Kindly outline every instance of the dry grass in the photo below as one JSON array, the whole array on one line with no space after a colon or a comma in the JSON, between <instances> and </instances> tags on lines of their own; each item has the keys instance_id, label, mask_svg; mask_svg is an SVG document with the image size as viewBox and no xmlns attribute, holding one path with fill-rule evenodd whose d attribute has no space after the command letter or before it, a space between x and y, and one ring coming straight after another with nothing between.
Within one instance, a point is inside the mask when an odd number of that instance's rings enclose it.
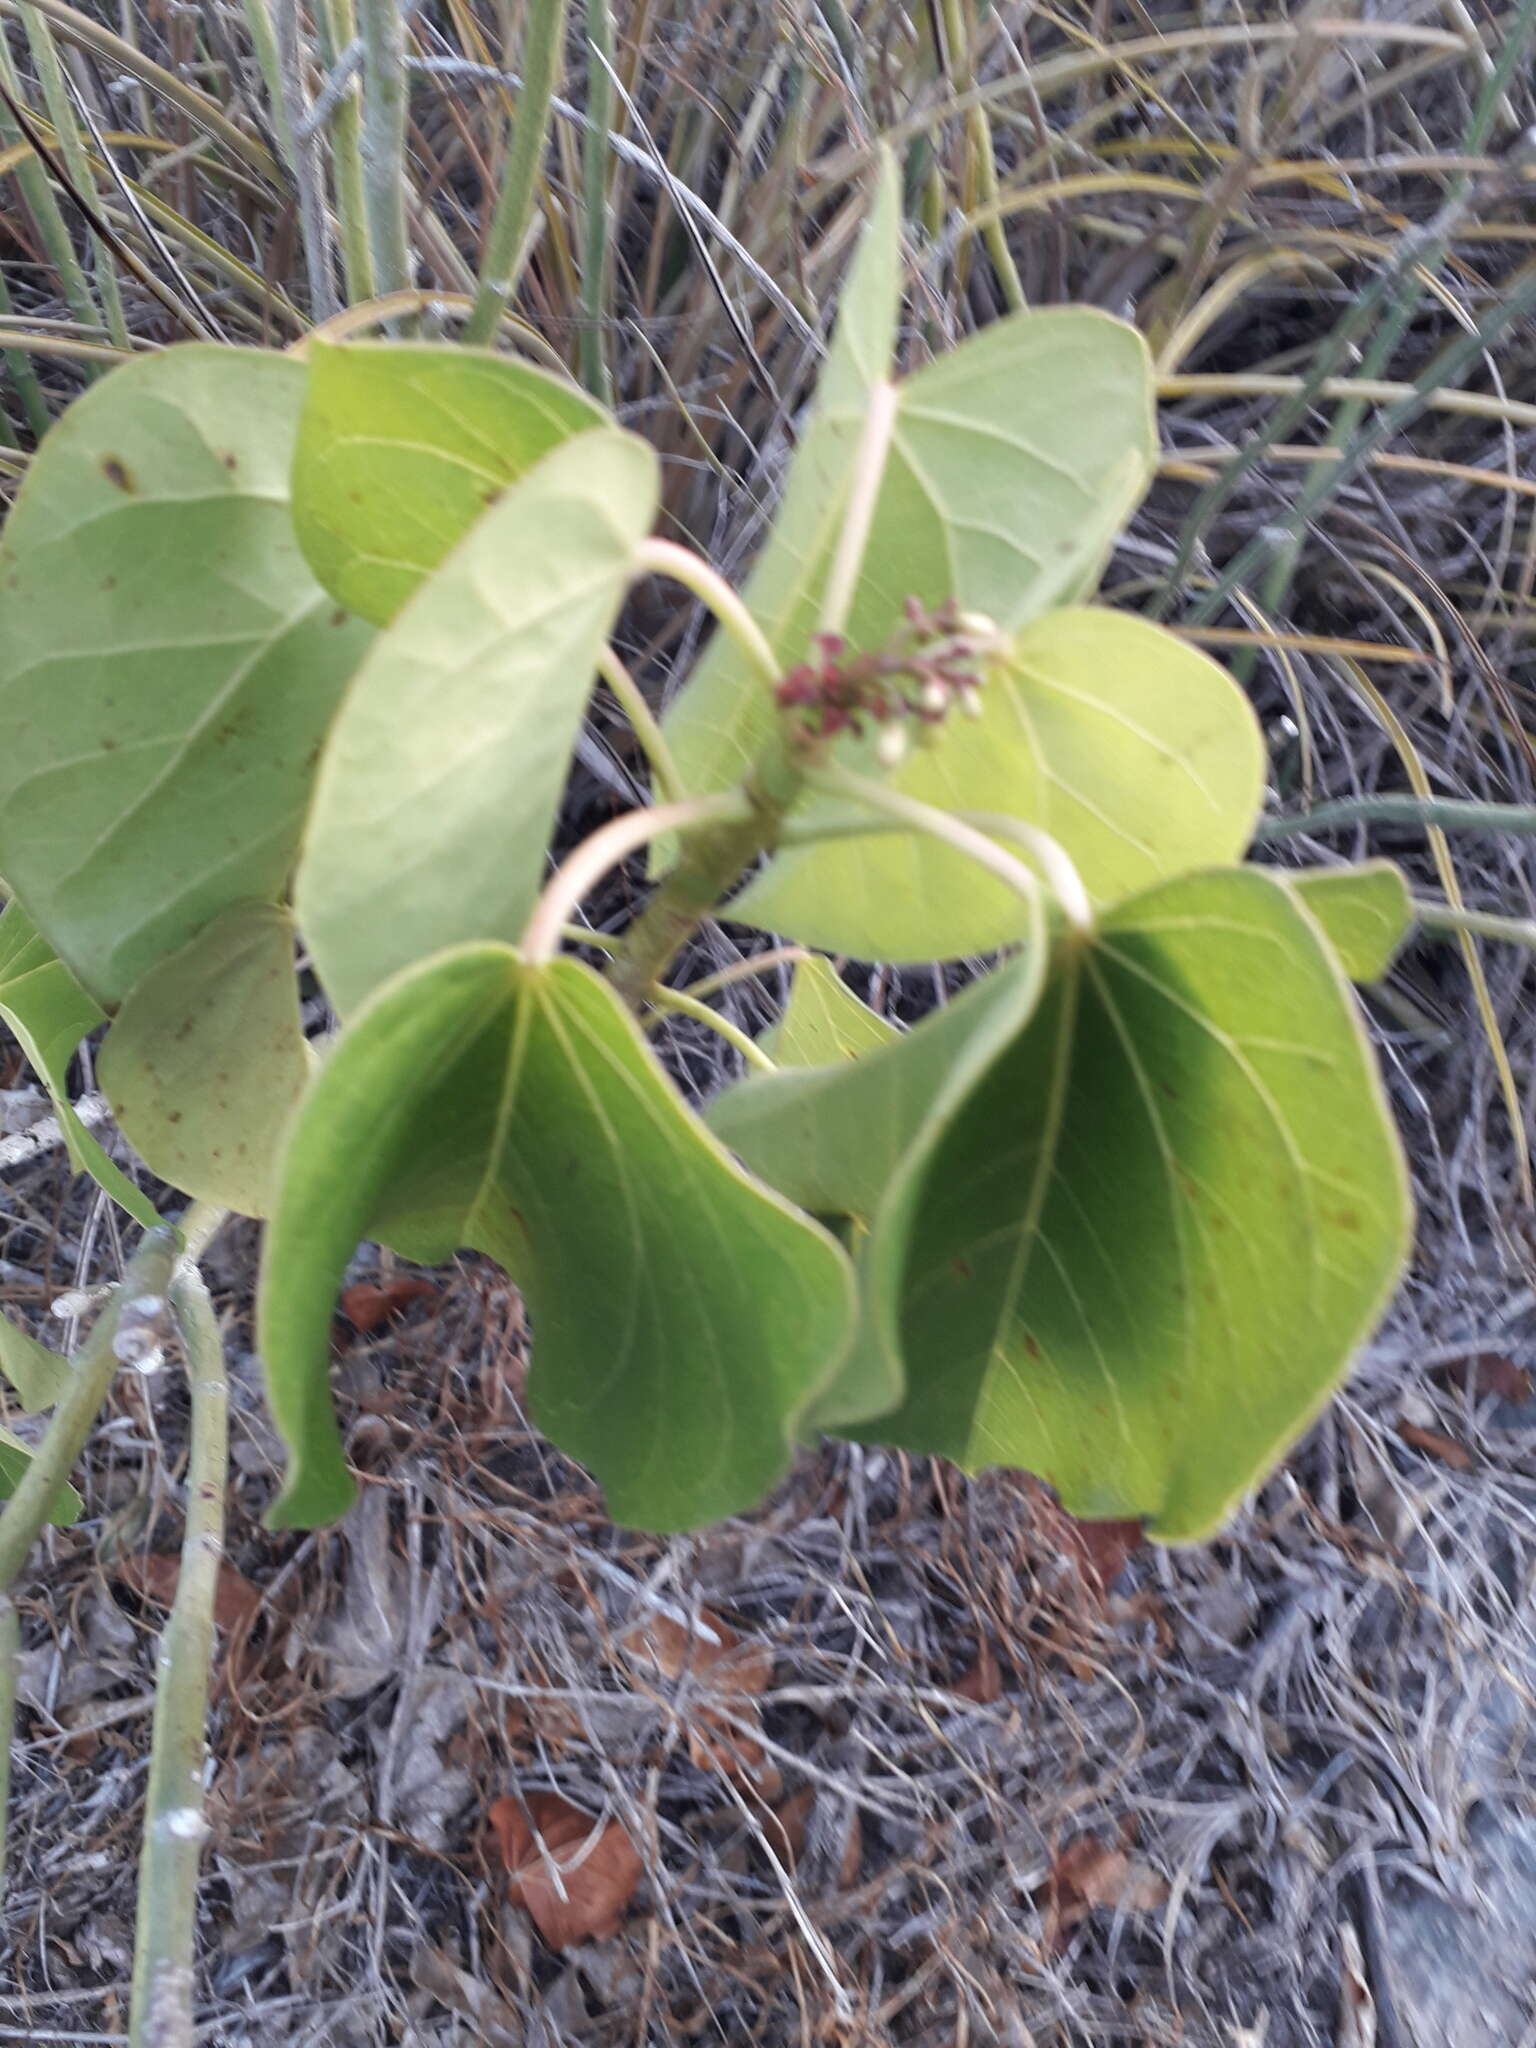
<instances>
[{"instance_id":1,"label":"dry grass","mask_svg":"<svg viewBox=\"0 0 1536 2048\"><path fill-rule=\"evenodd\" d=\"M298 1540L259 1532L273 1452L247 1361L230 1558L265 1597L228 1639L219 1675L202 2038L218 2043L671 2043L1340 2044L1402 2044L1523 2038L1536 1938L1518 1878L1536 1533L1536 1417L1459 1369L1482 1351L1529 1362L1536 1336L1522 1165L1534 1048L1522 953L1422 946L1369 1001L1414 1164L1422 1225L1415 1281L1343 1399L1221 1544L1147 1555L1105 1596L1038 1493L846 1448L810 1461L763 1515L684 1544L629 1537L523 1421L518 1313L492 1273L470 1265L402 1331L345 1345L341 1381L368 1503L342 1532ZM572 41L518 316L664 454L669 522L729 569L747 560L783 470L860 212L859 173L878 134L907 147L913 360L1026 298L1091 300L1138 320L1163 366L1163 474L1111 570L1110 595L1215 640L1248 681L1269 729L1277 810L1397 789L1531 803L1536 361L1530 316L1508 317L1531 264L1531 5L1209 10L1205 21L1133 5L630 4L613 8L612 153L587 155L578 116L605 76ZM277 109L252 34L267 10L33 10L6 2L14 67L0 226L6 476L22 475L38 431L105 359L194 332L285 346L345 281L306 238L320 181L348 231L352 170L344 94L310 148L284 142L349 33L344 7L321 9L324 60L294 71ZM92 1454L86 1518L31 1586L0 2041L122 2038L155 1620L121 1561L174 1546L185 1416L168 1376L127 1390ZM519 14L453 1L411 17L410 217L429 332L457 324L501 162ZM617 1937L552 1956L483 1861L484 1811L509 1790L553 1789L624 1822L646 1854L646 1878ZM615 1644L656 1610L711 1608L774 1653L757 1741L783 1781L774 1796L690 1758L691 1682L642 1682ZM113 1225L43 1160L0 1182L0 1284L24 1312L119 1267ZM1529 841L1356 828L1285 840L1284 858L1390 853L1479 908L1534 914ZM1156 1909L1062 1913L1061 1850L1086 1833L1127 1851ZM625 653L658 696L689 659L699 622L647 592L625 621ZM619 721L600 708L571 794L571 831L605 812L638 765ZM665 1043L700 1093L728 1072L718 1039L672 1021ZM215 1273L240 1357L253 1246L237 1237ZM941 980L874 973L865 994L905 1015L943 994ZM999 1697L956 1695L985 1641L998 1664ZM79 133L54 147L50 47ZM772 1808L805 1791L794 1870ZM730 1015L758 1025L772 981L738 985ZM738 957L725 932L701 942L709 966ZM1446 1958L1437 1995L1411 1951Z\"/></svg>"}]
</instances>

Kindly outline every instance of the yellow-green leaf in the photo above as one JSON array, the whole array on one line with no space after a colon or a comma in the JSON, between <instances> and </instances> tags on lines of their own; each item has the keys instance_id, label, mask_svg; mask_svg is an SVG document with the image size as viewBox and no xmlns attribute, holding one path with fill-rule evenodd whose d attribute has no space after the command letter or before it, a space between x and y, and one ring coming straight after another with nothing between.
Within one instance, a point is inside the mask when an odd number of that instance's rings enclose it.
<instances>
[{"instance_id":1,"label":"yellow-green leaf","mask_svg":"<svg viewBox=\"0 0 1536 2048\"><path fill-rule=\"evenodd\" d=\"M989 326L900 384L894 422L845 632L856 649L884 646L911 596L933 606L950 597L1008 630L1094 590L1115 535L1147 486L1156 452L1150 359L1135 329L1091 308L1068 307L1018 314ZM894 160L882 156L868 224L848 280L812 420L787 481L783 503L745 592L748 604L786 670L806 658L847 511L872 391L890 376L900 307L900 188ZM665 724L686 787L699 792L727 788L737 781L768 739L776 713L769 694L731 640L717 634Z\"/></svg>"},{"instance_id":2,"label":"yellow-green leaf","mask_svg":"<svg viewBox=\"0 0 1536 2048\"><path fill-rule=\"evenodd\" d=\"M158 964L130 994L106 1038L97 1071L122 1129L157 1176L197 1199L257 1217L269 1213L282 1136L311 1072L312 1058L303 1036L295 972L293 924L287 913L270 905L249 904L233 907L177 952Z\"/></svg>"},{"instance_id":3,"label":"yellow-green leaf","mask_svg":"<svg viewBox=\"0 0 1536 2048\"><path fill-rule=\"evenodd\" d=\"M1278 872L1316 918L1350 980L1363 983L1379 980L1386 974L1414 921L1412 902L1403 872L1391 861L1377 860L1338 868Z\"/></svg>"},{"instance_id":4,"label":"yellow-green leaf","mask_svg":"<svg viewBox=\"0 0 1536 2048\"><path fill-rule=\"evenodd\" d=\"M897 790L948 811L1006 815L1044 829L1070 857L1095 904L1109 905L1165 876L1241 857L1260 813L1265 767L1261 730L1246 699L1219 664L1162 629L1133 615L1093 606L1051 612L1023 629L988 675L978 721L951 715L933 750L915 749L892 779ZM836 837L781 852L732 904L730 915L808 944L869 959L915 961L988 952L1019 938L1026 914L1017 896L963 855L926 837L887 832ZM848 823L849 805L821 800L796 813L802 827ZM875 774L873 735L839 743L846 764Z\"/></svg>"},{"instance_id":5,"label":"yellow-green leaf","mask_svg":"<svg viewBox=\"0 0 1536 2048\"><path fill-rule=\"evenodd\" d=\"M877 1309L906 1369L904 1405L860 1432L975 1467L1021 1465L1050 1480L1071 1512L1091 1518L1146 1518L1151 1535L1175 1542L1207 1536L1315 1416L1389 1299L1406 1254L1411 1210L1399 1144L1347 982L1294 893L1270 873L1252 869L1194 874L1161 885L1111 911L1090 945L1064 948L1031 1021L986 1073L876 1234L869 1260Z\"/></svg>"},{"instance_id":6,"label":"yellow-green leaf","mask_svg":"<svg viewBox=\"0 0 1536 2048\"><path fill-rule=\"evenodd\" d=\"M896 1038L896 1028L853 995L828 961L813 955L795 962L790 998L781 1018L762 1040L763 1049L782 1067L805 1068L855 1058Z\"/></svg>"},{"instance_id":7,"label":"yellow-green leaf","mask_svg":"<svg viewBox=\"0 0 1536 2048\"><path fill-rule=\"evenodd\" d=\"M73 1369L69 1360L49 1350L30 1334L0 1314L0 1374L16 1392L24 1413L33 1414L53 1406L70 1382Z\"/></svg>"},{"instance_id":8,"label":"yellow-green leaf","mask_svg":"<svg viewBox=\"0 0 1536 2048\"><path fill-rule=\"evenodd\" d=\"M0 1499L10 1499L32 1459L31 1450L9 1430L0 1427ZM78 1519L82 1503L74 1488L62 1482L55 1490L49 1505L47 1519L54 1526L69 1526Z\"/></svg>"},{"instance_id":9,"label":"yellow-green leaf","mask_svg":"<svg viewBox=\"0 0 1536 2048\"><path fill-rule=\"evenodd\" d=\"M294 468L294 510L298 537L315 576L341 604L376 624L386 624L507 487L569 436L606 424L607 415L577 387L513 357L457 346L384 342L314 343L308 349L310 380Z\"/></svg>"},{"instance_id":10,"label":"yellow-green leaf","mask_svg":"<svg viewBox=\"0 0 1536 2048\"><path fill-rule=\"evenodd\" d=\"M603 646L630 581L636 549L653 522L658 490L657 458L637 436L603 427L566 442L544 457L479 520L378 637L345 699L323 754L295 892L299 920L329 996L345 1015L395 971L456 941L518 938L544 879L547 847Z\"/></svg>"},{"instance_id":11,"label":"yellow-green leaf","mask_svg":"<svg viewBox=\"0 0 1536 2048\"><path fill-rule=\"evenodd\" d=\"M39 935L19 903L12 901L0 916L0 1016L47 1089L74 1168L91 1176L106 1193L146 1228L153 1228L160 1219L149 1199L129 1181L79 1119L68 1096L68 1068L82 1040L103 1020L101 1011Z\"/></svg>"},{"instance_id":12,"label":"yellow-green leaf","mask_svg":"<svg viewBox=\"0 0 1536 2048\"><path fill-rule=\"evenodd\" d=\"M798 1421L841 1363L854 1310L848 1261L831 1236L739 1170L678 1096L610 987L579 962L530 966L507 946L476 945L442 953L394 979L363 1008L313 1082L287 1145L280 1200L267 1236L258 1329L273 1413L291 1453L287 1485L271 1516L278 1526L308 1526L340 1513L353 1497L328 1393L329 1328L336 1286L358 1240L375 1234L426 1260L472 1245L505 1265L529 1300L535 1334L530 1399L535 1420L603 1481L614 1518L664 1530L692 1526L752 1505L787 1469Z\"/></svg>"},{"instance_id":13,"label":"yellow-green leaf","mask_svg":"<svg viewBox=\"0 0 1536 2048\"><path fill-rule=\"evenodd\" d=\"M141 357L112 372L69 406L36 453L0 541L0 869L48 942L99 1004L114 1007L149 969L234 901L279 899L292 869L319 741L370 634L320 590L298 550L288 508L288 475L306 373L300 361L267 350L193 344Z\"/></svg>"}]
</instances>

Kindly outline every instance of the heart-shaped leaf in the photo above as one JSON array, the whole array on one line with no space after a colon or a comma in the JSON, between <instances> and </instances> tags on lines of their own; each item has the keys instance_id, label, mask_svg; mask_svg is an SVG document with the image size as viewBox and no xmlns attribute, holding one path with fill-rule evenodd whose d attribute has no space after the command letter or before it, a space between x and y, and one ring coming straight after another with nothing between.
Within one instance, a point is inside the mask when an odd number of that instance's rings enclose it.
<instances>
[{"instance_id":1,"label":"heart-shaped leaf","mask_svg":"<svg viewBox=\"0 0 1536 2048\"><path fill-rule=\"evenodd\" d=\"M258 1328L274 1416L291 1452L288 1483L271 1517L278 1526L308 1526L340 1513L353 1498L327 1388L328 1335L337 1282L359 1239L379 1234L425 1264L472 1245L505 1265L529 1299L536 1337L530 1400L541 1427L603 1480L615 1518L665 1530L693 1526L754 1503L786 1470L796 1421L842 1360L854 1306L848 1262L830 1236L738 1170L676 1094L609 985L570 959L535 968L503 945L475 945L438 955L390 982L356 1018L314 1081L286 1149L281 1197L267 1237Z\"/></svg>"},{"instance_id":2,"label":"heart-shaped leaf","mask_svg":"<svg viewBox=\"0 0 1536 2048\"><path fill-rule=\"evenodd\" d=\"M1397 1138L1349 989L1308 914L1275 876L1251 869L1201 873L1163 884L1109 912L1092 942L1063 949L1031 1021L989 1068L906 1189L887 1199L868 1260L877 1313L906 1368L905 1404L861 1433L976 1466L1022 1465L1049 1480L1070 1512L1092 1518L1147 1518L1150 1535L1177 1542L1205 1536L1316 1414L1389 1297L1405 1256L1411 1211Z\"/></svg>"},{"instance_id":3,"label":"heart-shaped leaf","mask_svg":"<svg viewBox=\"0 0 1536 2048\"><path fill-rule=\"evenodd\" d=\"M1320 925L1349 979L1364 984L1381 979L1388 971L1415 918L1406 879L1393 861L1375 860L1355 865L1298 872L1280 870L1280 877L1297 894Z\"/></svg>"},{"instance_id":4,"label":"heart-shaped leaf","mask_svg":"<svg viewBox=\"0 0 1536 2048\"><path fill-rule=\"evenodd\" d=\"M292 867L317 746L369 634L322 593L300 555L288 516L288 472L306 374L292 357L226 346L187 345L141 358L113 372L70 406L36 454L0 544L0 868L57 954L106 1007L234 900L278 900Z\"/></svg>"},{"instance_id":5,"label":"heart-shaped leaf","mask_svg":"<svg viewBox=\"0 0 1536 2048\"><path fill-rule=\"evenodd\" d=\"M31 1449L7 1429L0 1428L0 1500L10 1499L32 1459ZM68 1483L61 1483L55 1490L49 1503L47 1520L55 1526L71 1526L78 1518L82 1505L79 1494Z\"/></svg>"},{"instance_id":6,"label":"heart-shaped leaf","mask_svg":"<svg viewBox=\"0 0 1536 2048\"><path fill-rule=\"evenodd\" d=\"M900 384L872 519L845 631L855 649L884 646L911 596L933 607L951 598L1008 630L1093 591L1116 533L1146 488L1156 452L1150 360L1134 328L1089 308L1056 308L1000 320ZM786 669L806 658L849 504L873 392L890 378L900 304L900 190L894 160L884 155L868 224L848 280L813 419L786 484L783 504L745 592L748 603ZM776 707L732 641L716 635L665 725L685 786L699 792L728 788L739 779L771 735Z\"/></svg>"},{"instance_id":7,"label":"heart-shaped leaf","mask_svg":"<svg viewBox=\"0 0 1536 2048\"><path fill-rule=\"evenodd\" d=\"M892 780L899 791L945 810L1010 816L1042 828L1062 845L1096 904L1109 904L1171 874L1238 859L1250 840L1262 801L1265 761L1261 730L1245 697L1219 665L1161 628L1134 616L1094 606L1053 611L1022 630L987 674L980 719L951 718L933 749L915 749ZM730 915L811 945L864 958L909 962L992 951L1019 938L1026 915L1016 894L960 853L923 837L888 832L831 838L781 852L731 905ZM796 813L801 829L847 825L847 806L819 801ZM846 764L875 773L873 734L838 746Z\"/></svg>"},{"instance_id":8,"label":"heart-shaped leaf","mask_svg":"<svg viewBox=\"0 0 1536 2048\"><path fill-rule=\"evenodd\" d=\"M657 460L643 441L605 427L568 441L543 458L484 515L375 642L345 699L322 758L296 891L299 918L327 991L344 1015L397 969L457 941L518 937L543 881L547 846L604 641L627 589L637 546L652 524L658 492Z\"/></svg>"},{"instance_id":9,"label":"heart-shaped leaf","mask_svg":"<svg viewBox=\"0 0 1536 2048\"><path fill-rule=\"evenodd\" d=\"M253 1216L269 1213L282 1135L308 1079L313 1059L303 1036L295 974L293 924L286 912L268 905L246 904L231 908L183 948L160 962L130 994L101 1049L98 1074L122 1129L156 1175L194 1197Z\"/></svg>"},{"instance_id":10,"label":"heart-shaped leaf","mask_svg":"<svg viewBox=\"0 0 1536 2048\"><path fill-rule=\"evenodd\" d=\"M789 1000L781 1018L762 1041L763 1048L781 1067L808 1068L855 1058L896 1038L896 1028L853 995L828 961L813 955L796 961Z\"/></svg>"},{"instance_id":11,"label":"heart-shaped leaf","mask_svg":"<svg viewBox=\"0 0 1536 2048\"><path fill-rule=\"evenodd\" d=\"M346 608L381 626L393 618L421 581L439 565L503 490L568 437L607 423L607 415L577 387L515 358L462 347L385 342L313 343L308 348L310 379L293 474L295 524L306 558L322 585Z\"/></svg>"},{"instance_id":12,"label":"heart-shaped leaf","mask_svg":"<svg viewBox=\"0 0 1536 2048\"><path fill-rule=\"evenodd\" d=\"M14 1035L31 1066L47 1087L73 1167L90 1175L118 1204L148 1229L160 1221L154 1207L110 1159L73 1110L68 1091L68 1068L82 1039L103 1021L101 1011L42 939L19 903L12 901L0 916L0 1018Z\"/></svg>"}]
</instances>

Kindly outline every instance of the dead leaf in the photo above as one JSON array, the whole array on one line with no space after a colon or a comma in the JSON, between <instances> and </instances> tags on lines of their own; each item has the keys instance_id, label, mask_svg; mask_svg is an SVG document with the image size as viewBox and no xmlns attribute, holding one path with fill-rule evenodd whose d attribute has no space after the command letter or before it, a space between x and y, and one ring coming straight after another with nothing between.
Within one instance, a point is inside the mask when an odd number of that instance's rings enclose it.
<instances>
[{"instance_id":1,"label":"dead leaf","mask_svg":"<svg viewBox=\"0 0 1536 2048\"><path fill-rule=\"evenodd\" d=\"M616 1820L601 1823L556 1793L538 1791L522 1799L505 1795L491 1805L487 1817L508 1876L508 1898L525 1910L547 1945L556 1952L581 1941L606 1939L616 1931L643 1874L643 1862L626 1829Z\"/></svg>"},{"instance_id":2,"label":"dead leaf","mask_svg":"<svg viewBox=\"0 0 1536 2048\"><path fill-rule=\"evenodd\" d=\"M994 1704L1002 1695L1002 1681L998 1662L989 1640L981 1635L975 1661L968 1670L952 1683L949 1690L958 1697L983 1705Z\"/></svg>"},{"instance_id":3,"label":"dead leaf","mask_svg":"<svg viewBox=\"0 0 1536 2048\"><path fill-rule=\"evenodd\" d=\"M777 1838L773 1843L787 1869L793 1872L804 1857L809 1823L815 1802L816 1793L814 1785L806 1785L779 1804L773 1815L778 1827L772 1831Z\"/></svg>"},{"instance_id":4,"label":"dead leaf","mask_svg":"<svg viewBox=\"0 0 1536 2048\"><path fill-rule=\"evenodd\" d=\"M1397 1423L1398 1434L1406 1443L1458 1471L1467 1472L1473 1468L1473 1457L1465 1446L1439 1432L1405 1420Z\"/></svg>"},{"instance_id":5,"label":"dead leaf","mask_svg":"<svg viewBox=\"0 0 1536 2048\"><path fill-rule=\"evenodd\" d=\"M1106 1907L1130 1913L1151 1913L1166 1905L1169 1895L1167 1883L1153 1870L1122 1847L1110 1845L1089 1833L1075 1836L1056 1853L1045 1887L1045 1919L1048 1946L1058 1950L1067 1936L1094 1908Z\"/></svg>"},{"instance_id":6,"label":"dead leaf","mask_svg":"<svg viewBox=\"0 0 1536 2048\"><path fill-rule=\"evenodd\" d=\"M1514 1405L1523 1405L1530 1400L1533 1386L1531 1373L1503 1354L1492 1352L1485 1352L1454 1361L1446 1374L1452 1384L1468 1389L1476 1396L1492 1396Z\"/></svg>"},{"instance_id":7,"label":"dead leaf","mask_svg":"<svg viewBox=\"0 0 1536 2048\"><path fill-rule=\"evenodd\" d=\"M180 1554L133 1552L119 1556L112 1565L116 1578L139 1598L168 1611L174 1603L180 1572ZM218 1628L230 1632L252 1623L262 1607L263 1591L227 1562L220 1565L214 1601L214 1618Z\"/></svg>"},{"instance_id":8,"label":"dead leaf","mask_svg":"<svg viewBox=\"0 0 1536 2048\"><path fill-rule=\"evenodd\" d=\"M340 1310L361 1334L370 1334L388 1320L401 1315L414 1301L435 1298L439 1291L439 1283L419 1275L397 1274L381 1285L358 1283L344 1290L340 1297Z\"/></svg>"},{"instance_id":9,"label":"dead leaf","mask_svg":"<svg viewBox=\"0 0 1536 2048\"><path fill-rule=\"evenodd\" d=\"M475 2025L477 2041L485 2048L522 2048L528 2037L516 2013L497 1996L493 1989L470 1976L440 1947L430 1946L417 1950L411 1965L413 1981L441 2005Z\"/></svg>"},{"instance_id":10,"label":"dead leaf","mask_svg":"<svg viewBox=\"0 0 1536 2048\"><path fill-rule=\"evenodd\" d=\"M695 1767L748 1781L765 1799L777 1796L780 1775L750 1731L760 1726L760 1711L754 1703L771 1682L774 1658L771 1646L760 1639L744 1639L711 1610L701 1609L693 1627L658 1611L642 1617L622 1633L618 1644L632 1664L675 1684L689 1677L705 1698L688 1715L687 1752ZM721 1703L715 1708L706 1703L710 1694Z\"/></svg>"},{"instance_id":11,"label":"dead leaf","mask_svg":"<svg viewBox=\"0 0 1536 2048\"><path fill-rule=\"evenodd\" d=\"M1084 1520L1065 1511L1051 1490L1032 1475L1026 1475L1024 1488L1046 1533L1071 1561L1090 1591L1109 1594L1129 1559L1145 1540L1143 1524L1135 1520Z\"/></svg>"}]
</instances>

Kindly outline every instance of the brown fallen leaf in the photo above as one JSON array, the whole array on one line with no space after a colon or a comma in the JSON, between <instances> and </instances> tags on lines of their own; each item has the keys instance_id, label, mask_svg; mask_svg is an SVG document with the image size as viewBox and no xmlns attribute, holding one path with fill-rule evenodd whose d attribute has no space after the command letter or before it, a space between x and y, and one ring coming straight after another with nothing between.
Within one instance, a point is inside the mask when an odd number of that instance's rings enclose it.
<instances>
[{"instance_id":1,"label":"brown fallen leaf","mask_svg":"<svg viewBox=\"0 0 1536 2048\"><path fill-rule=\"evenodd\" d=\"M522 1799L505 1795L491 1804L487 1818L508 1877L508 1898L524 1909L547 1945L556 1952L579 1942L605 1939L615 1933L643 1874L643 1862L626 1829L616 1819L601 1823L557 1793L535 1792Z\"/></svg>"},{"instance_id":2,"label":"brown fallen leaf","mask_svg":"<svg viewBox=\"0 0 1536 2048\"><path fill-rule=\"evenodd\" d=\"M1446 1374L1452 1384L1469 1389L1477 1397L1492 1396L1514 1405L1523 1405L1530 1400L1533 1388L1532 1374L1502 1353L1484 1352L1453 1361Z\"/></svg>"},{"instance_id":3,"label":"brown fallen leaf","mask_svg":"<svg viewBox=\"0 0 1536 2048\"><path fill-rule=\"evenodd\" d=\"M397 1274L383 1284L359 1283L345 1289L340 1296L340 1310L361 1334L370 1334L386 1321L399 1315L415 1301L435 1298L439 1291L438 1283L419 1275Z\"/></svg>"},{"instance_id":4,"label":"brown fallen leaf","mask_svg":"<svg viewBox=\"0 0 1536 2048\"><path fill-rule=\"evenodd\" d=\"M1154 1913L1168 1902L1168 1884L1146 1864L1133 1857L1124 1847L1107 1844L1089 1833L1073 1837L1056 1854L1045 1886L1045 1928L1048 1946L1058 1951L1067 1936L1093 1910L1103 1906L1130 1913Z\"/></svg>"},{"instance_id":5,"label":"brown fallen leaf","mask_svg":"<svg viewBox=\"0 0 1536 2048\"><path fill-rule=\"evenodd\" d=\"M776 1806L773 1818L778 1825L769 1829L769 1840L788 1870L795 1871L804 1856L809 1822L815 1804L816 1788L807 1784Z\"/></svg>"},{"instance_id":6,"label":"brown fallen leaf","mask_svg":"<svg viewBox=\"0 0 1536 2048\"><path fill-rule=\"evenodd\" d=\"M1084 1520L1065 1511L1051 1489L1032 1475L1027 1475L1024 1489L1044 1530L1070 1559L1089 1591L1108 1595L1131 1556L1145 1541L1143 1524L1136 1520Z\"/></svg>"},{"instance_id":7,"label":"brown fallen leaf","mask_svg":"<svg viewBox=\"0 0 1536 2048\"><path fill-rule=\"evenodd\" d=\"M1438 1432L1405 1420L1397 1424L1398 1434L1406 1443L1458 1471L1464 1472L1472 1470L1474 1460L1469 1450L1455 1440Z\"/></svg>"},{"instance_id":8,"label":"brown fallen leaf","mask_svg":"<svg viewBox=\"0 0 1536 2048\"><path fill-rule=\"evenodd\" d=\"M689 1758L696 1767L747 1781L766 1799L777 1795L780 1775L750 1731L762 1725L756 1701L771 1681L774 1658L771 1646L760 1639L744 1639L711 1610L702 1609L693 1628L661 1612L642 1617L621 1634L618 1644L632 1665L674 1683L691 1676L704 1698L690 1711L687 1741ZM708 1704L710 1694L720 1705Z\"/></svg>"},{"instance_id":9,"label":"brown fallen leaf","mask_svg":"<svg viewBox=\"0 0 1536 2048\"><path fill-rule=\"evenodd\" d=\"M174 1602L180 1571L180 1554L131 1552L118 1557L113 1564L114 1575L135 1595L168 1611ZM253 1622L263 1603L263 1591L230 1564L220 1564L214 1600L214 1620L220 1629L231 1631Z\"/></svg>"},{"instance_id":10,"label":"brown fallen leaf","mask_svg":"<svg viewBox=\"0 0 1536 2048\"><path fill-rule=\"evenodd\" d=\"M956 1696L978 1704L989 1705L995 1703L1002 1695L1002 1680L997 1658L989 1640L984 1635L979 1638L976 1659L966 1672L952 1682L948 1690Z\"/></svg>"}]
</instances>

